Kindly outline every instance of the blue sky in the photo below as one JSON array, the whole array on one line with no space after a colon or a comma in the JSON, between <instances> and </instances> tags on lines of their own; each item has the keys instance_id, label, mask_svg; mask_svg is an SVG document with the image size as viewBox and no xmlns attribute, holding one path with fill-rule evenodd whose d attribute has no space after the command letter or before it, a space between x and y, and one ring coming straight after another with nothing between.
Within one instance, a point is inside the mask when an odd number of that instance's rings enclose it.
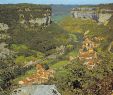
<instances>
[{"instance_id":1,"label":"blue sky","mask_svg":"<svg viewBox=\"0 0 113 95\"><path fill-rule=\"evenodd\" d=\"M104 3L102 4L107 3L113 3L113 0L0 0L0 4L5 4L12 3L10 4L14 3L12 4L19 3L28 3L41 4L97 4Z\"/></svg>"}]
</instances>

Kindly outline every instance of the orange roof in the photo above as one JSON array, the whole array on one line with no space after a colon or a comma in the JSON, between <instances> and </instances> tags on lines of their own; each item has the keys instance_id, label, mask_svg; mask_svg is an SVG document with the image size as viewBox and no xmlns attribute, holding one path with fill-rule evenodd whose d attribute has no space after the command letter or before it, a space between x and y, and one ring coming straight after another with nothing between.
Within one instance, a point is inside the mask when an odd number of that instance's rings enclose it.
<instances>
[{"instance_id":1,"label":"orange roof","mask_svg":"<svg viewBox=\"0 0 113 95\"><path fill-rule=\"evenodd\" d=\"M88 65L94 65L94 61L93 60L89 60L88 63Z\"/></svg>"},{"instance_id":2,"label":"orange roof","mask_svg":"<svg viewBox=\"0 0 113 95\"><path fill-rule=\"evenodd\" d=\"M84 57L85 58L89 56L89 53L87 52L82 52L81 54L80 52L80 57Z\"/></svg>"},{"instance_id":3,"label":"orange roof","mask_svg":"<svg viewBox=\"0 0 113 95\"><path fill-rule=\"evenodd\" d=\"M43 68L43 65L42 64L38 64L37 63L36 68L39 69Z\"/></svg>"}]
</instances>

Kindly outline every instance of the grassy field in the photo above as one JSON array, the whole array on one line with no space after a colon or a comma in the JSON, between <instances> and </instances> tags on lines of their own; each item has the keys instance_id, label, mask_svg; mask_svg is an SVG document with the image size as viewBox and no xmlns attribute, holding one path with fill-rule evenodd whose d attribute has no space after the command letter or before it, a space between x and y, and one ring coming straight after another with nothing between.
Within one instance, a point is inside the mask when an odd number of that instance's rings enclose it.
<instances>
[{"instance_id":1,"label":"grassy field","mask_svg":"<svg viewBox=\"0 0 113 95\"><path fill-rule=\"evenodd\" d=\"M56 63L53 65L52 64L52 68L56 69L60 69L61 68L67 64L69 64L69 61L65 60L61 61L60 61Z\"/></svg>"},{"instance_id":2,"label":"grassy field","mask_svg":"<svg viewBox=\"0 0 113 95\"><path fill-rule=\"evenodd\" d=\"M78 55L78 51L76 50L74 50L70 52L69 51L68 56L76 57Z\"/></svg>"}]
</instances>

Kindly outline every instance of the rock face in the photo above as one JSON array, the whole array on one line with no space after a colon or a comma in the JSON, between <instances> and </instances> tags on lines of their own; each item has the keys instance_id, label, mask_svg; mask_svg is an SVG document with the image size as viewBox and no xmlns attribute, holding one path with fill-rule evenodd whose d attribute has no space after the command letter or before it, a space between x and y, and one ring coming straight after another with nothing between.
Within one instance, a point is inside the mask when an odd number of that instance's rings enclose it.
<instances>
[{"instance_id":1,"label":"rock face","mask_svg":"<svg viewBox=\"0 0 113 95\"><path fill-rule=\"evenodd\" d=\"M0 31L7 31L9 28L7 24L1 23L0 24Z\"/></svg>"},{"instance_id":2,"label":"rock face","mask_svg":"<svg viewBox=\"0 0 113 95\"><path fill-rule=\"evenodd\" d=\"M0 43L0 60L4 60L4 59L8 57L6 56L11 56L9 57L13 56L14 52L10 50L7 48L6 47L7 44L5 42L1 42L3 43Z\"/></svg>"},{"instance_id":3,"label":"rock face","mask_svg":"<svg viewBox=\"0 0 113 95\"><path fill-rule=\"evenodd\" d=\"M12 26L10 25L21 24L23 25L24 24L34 26L32 25L38 26L45 25L49 25L51 22L51 10L50 6L44 5L40 5L24 4L18 4L16 5L0 5L0 27L3 27L3 23L5 25Z\"/></svg>"},{"instance_id":4,"label":"rock face","mask_svg":"<svg viewBox=\"0 0 113 95\"><path fill-rule=\"evenodd\" d=\"M103 9L102 11L102 9L100 10L96 8L73 8L71 12L72 17L75 18L89 19L92 19L100 23L105 23L103 24L107 23L110 18L111 18L112 14L113 11L111 10L107 10Z\"/></svg>"},{"instance_id":5,"label":"rock face","mask_svg":"<svg viewBox=\"0 0 113 95\"><path fill-rule=\"evenodd\" d=\"M95 12L95 8L73 8L71 12L72 16L75 18L82 18L91 19L98 20L98 16Z\"/></svg>"},{"instance_id":6,"label":"rock face","mask_svg":"<svg viewBox=\"0 0 113 95\"><path fill-rule=\"evenodd\" d=\"M57 89L55 85L34 85L30 86L27 86L19 88L15 90L10 94L12 95L61 95L57 90Z\"/></svg>"},{"instance_id":7,"label":"rock face","mask_svg":"<svg viewBox=\"0 0 113 95\"><path fill-rule=\"evenodd\" d=\"M107 24L109 21L109 20L112 16L112 14L108 13L102 14L104 13L100 13L99 16L98 22L99 21L101 23Z\"/></svg>"},{"instance_id":8,"label":"rock face","mask_svg":"<svg viewBox=\"0 0 113 95\"><path fill-rule=\"evenodd\" d=\"M38 18L29 20L29 23L32 24L38 24L39 26L43 25L47 25L51 23L51 17L50 16L46 16L48 17Z\"/></svg>"}]
</instances>

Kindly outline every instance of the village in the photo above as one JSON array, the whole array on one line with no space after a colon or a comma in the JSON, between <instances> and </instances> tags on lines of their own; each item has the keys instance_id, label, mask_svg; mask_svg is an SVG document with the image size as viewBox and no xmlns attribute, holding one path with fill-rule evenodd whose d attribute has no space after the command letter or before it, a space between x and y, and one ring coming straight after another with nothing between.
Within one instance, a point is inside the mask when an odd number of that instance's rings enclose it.
<instances>
[{"instance_id":1,"label":"village","mask_svg":"<svg viewBox=\"0 0 113 95\"><path fill-rule=\"evenodd\" d=\"M100 61L98 57L98 55L95 49L98 47L99 47L99 43L96 43L102 40L104 39L102 38L96 37L92 38L88 38L87 36L87 32L86 35L84 32L84 41L82 43L81 49L79 49L79 56L78 57L79 61L83 63L83 65L85 65L88 69L92 70L96 65L100 63Z\"/></svg>"},{"instance_id":2,"label":"village","mask_svg":"<svg viewBox=\"0 0 113 95\"><path fill-rule=\"evenodd\" d=\"M33 73L35 74L31 75L33 76L27 77L23 80L21 80L17 83L20 85L24 85L37 84L42 84L47 83L50 78L54 78L54 73L55 73L53 69L51 69L45 70L45 69L42 64L37 64L36 67L36 72Z\"/></svg>"}]
</instances>

